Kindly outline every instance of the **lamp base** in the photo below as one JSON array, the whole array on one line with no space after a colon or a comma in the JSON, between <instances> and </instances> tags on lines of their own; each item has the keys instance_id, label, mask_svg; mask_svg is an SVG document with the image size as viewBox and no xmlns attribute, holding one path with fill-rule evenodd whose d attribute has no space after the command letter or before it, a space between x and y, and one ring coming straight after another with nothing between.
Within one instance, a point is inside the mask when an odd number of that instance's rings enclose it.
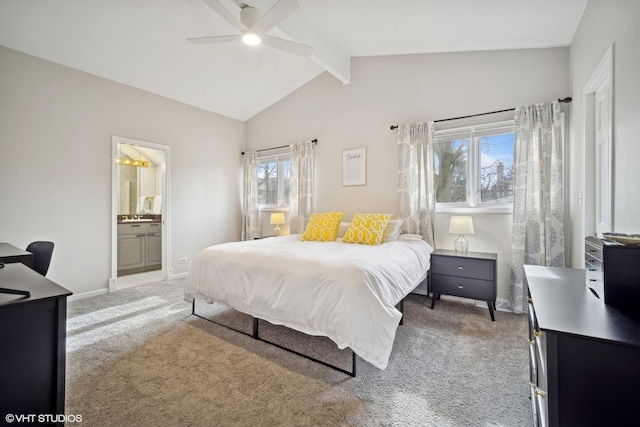
<instances>
[{"instance_id":1,"label":"lamp base","mask_svg":"<svg viewBox=\"0 0 640 427\"><path fill-rule=\"evenodd\" d=\"M454 247L456 252L459 253L465 254L468 252L468 248L469 244L467 240L463 237L465 236L460 234L458 238L454 240Z\"/></svg>"},{"instance_id":2,"label":"lamp base","mask_svg":"<svg viewBox=\"0 0 640 427\"><path fill-rule=\"evenodd\" d=\"M279 225L275 225L273 232L274 237L275 236L279 236L280 234L280 229Z\"/></svg>"}]
</instances>

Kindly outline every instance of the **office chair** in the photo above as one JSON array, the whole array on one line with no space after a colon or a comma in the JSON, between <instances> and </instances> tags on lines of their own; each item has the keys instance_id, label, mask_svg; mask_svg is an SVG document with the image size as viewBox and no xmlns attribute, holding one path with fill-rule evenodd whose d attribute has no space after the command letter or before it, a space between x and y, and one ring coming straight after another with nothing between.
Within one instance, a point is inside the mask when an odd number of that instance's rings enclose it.
<instances>
[{"instance_id":1,"label":"office chair","mask_svg":"<svg viewBox=\"0 0 640 427\"><path fill-rule=\"evenodd\" d=\"M42 275L46 276L50 263L54 246L54 242L44 241L36 241L29 244L26 249L29 252L33 253L33 264L32 269Z\"/></svg>"}]
</instances>

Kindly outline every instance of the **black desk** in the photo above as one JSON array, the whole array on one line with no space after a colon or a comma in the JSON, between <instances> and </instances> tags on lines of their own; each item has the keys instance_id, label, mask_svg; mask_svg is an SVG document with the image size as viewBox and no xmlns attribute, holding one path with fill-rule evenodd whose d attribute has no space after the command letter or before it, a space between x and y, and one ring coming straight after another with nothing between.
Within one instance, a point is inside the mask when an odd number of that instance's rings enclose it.
<instances>
[{"instance_id":1,"label":"black desk","mask_svg":"<svg viewBox=\"0 0 640 427\"><path fill-rule=\"evenodd\" d=\"M0 270L0 287L24 290L31 292L30 297L8 294L0 294L0 390L0 417L10 414L64 414L65 399L66 329L66 317L67 297L72 293L20 263L10 263Z\"/></svg>"},{"instance_id":2,"label":"black desk","mask_svg":"<svg viewBox=\"0 0 640 427\"><path fill-rule=\"evenodd\" d=\"M7 264L10 263L21 263L28 266L28 267L32 267L33 263L33 255L32 253L14 246L8 243L4 242L0 242L0 260Z\"/></svg>"}]
</instances>

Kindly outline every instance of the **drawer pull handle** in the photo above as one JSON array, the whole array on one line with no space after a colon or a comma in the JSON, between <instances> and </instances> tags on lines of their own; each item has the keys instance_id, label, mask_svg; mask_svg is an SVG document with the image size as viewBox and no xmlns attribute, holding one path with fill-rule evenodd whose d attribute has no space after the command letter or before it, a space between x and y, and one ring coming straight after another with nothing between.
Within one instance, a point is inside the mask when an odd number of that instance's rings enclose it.
<instances>
[{"instance_id":1,"label":"drawer pull handle","mask_svg":"<svg viewBox=\"0 0 640 427\"><path fill-rule=\"evenodd\" d=\"M588 252L593 252L591 253L596 252L598 251L595 249L588 249Z\"/></svg>"},{"instance_id":2,"label":"drawer pull handle","mask_svg":"<svg viewBox=\"0 0 640 427\"><path fill-rule=\"evenodd\" d=\"M597 269L593 268L589 268L588 271L597 271Z\"/></svg>"},{"instance_id":3,"label":"drawer pull handle","mask_svg":"<svg viewBox=\"0 0 640 427\"><path fill-rule=\"evenodd\" d=\"M464 288L463 285L459 285L457 286L459 289L463 289Z\"/></svg>"},{"instance_id":4,"label":"drawer pull handle","mask_svg":"<svg viewBox=\"0 0 640 427\"><path fill-rule=\"evenodd\" d=\"M544 333L540 331L536 330L534 330L533 333L534 336L537 337L543 337Z\"/></svg>"},{"instance_id":5,"label":"drawer pull handle","mask_svg":"<svg viewBox=\"0 0 640 427\"><path fill-rule=\"evenodd\" d=\"M596 262L596 260L594 259L587 259L587 262Z\"/></svg>"},{"instance_id":6,"label":"drawer pull handle","mask_svg":"<svg viewBox=\"0 0 640 427\"><path fill-rule=\"evenodd\" d=\"M131 227L141 227L141 225L139 224L132 224Z\"/></svg>"},{"instance_id":7,"label":"drawer pull handle","mask_svg":"<svg viewBox=\"0 0 640 427\"><path fill-rule=\"evenodd\" d=\"M542 397L543 399L546 395L546 393L545 392L538 389L535 389L534 392L535 395L538 396Z\"/></svg>"},{"instance_id":8,"label":"drawer pull handle","mask_svg":"<svg viewBox=\"0 0 640 427\"><path fill-rule=\"evenodd\" d=\"M590 278L592 279L588 279L593 282L597 281L598 280L594 279Z\"/></svg>"},{"instance_id":9,"label":"drawer pull handle","mask_svg":"<svg viewBox=\"0 0 640 427\"><path fill-rule=\"evenodd\" d=\"M145 234L137 234L136 237L145 237Z\"/></svg>"},{"instance_id":10,"label":"drawer pull handle","mask_svg":"<svg viewBox=\"0 0 640 427\"><path fill-rule=\"evenodd\" d=\"M458 266L459 271L460 270L463 270L465 268L462 266Z\"/></svg>"}]
</instances>

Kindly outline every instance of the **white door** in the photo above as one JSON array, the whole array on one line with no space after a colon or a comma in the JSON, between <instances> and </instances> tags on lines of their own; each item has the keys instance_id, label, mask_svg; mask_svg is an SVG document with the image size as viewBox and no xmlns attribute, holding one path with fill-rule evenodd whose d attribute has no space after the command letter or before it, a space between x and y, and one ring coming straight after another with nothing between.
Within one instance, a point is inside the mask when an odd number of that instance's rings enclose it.
<instances>
[{"instance_id":1,"label":"white door","mask_svg":"<svg viewBox=\"0 0 640 427\"><path fill-rule=\"evenodd\" d=\"M595 105L595 121L594 125L595 147L595 182L596 186L595 191L595 208L596 232L599 234L613 231L612 216L612 152L611 129L611 78L606 78L596 90L594 99Z\"/></svg>"}]
</instances>

